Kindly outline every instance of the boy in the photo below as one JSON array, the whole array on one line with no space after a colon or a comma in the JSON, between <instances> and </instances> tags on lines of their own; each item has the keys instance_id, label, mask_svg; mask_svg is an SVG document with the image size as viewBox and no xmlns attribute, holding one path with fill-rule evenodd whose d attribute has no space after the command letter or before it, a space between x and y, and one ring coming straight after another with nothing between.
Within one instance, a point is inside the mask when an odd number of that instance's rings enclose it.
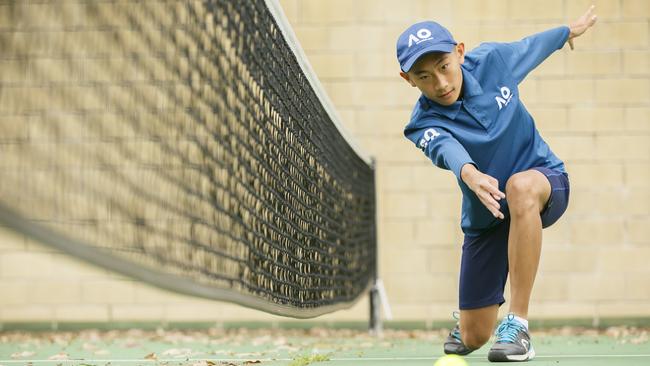
<instances>
[{"instance_id":1,"label":"boy","mask_svg":"<svg viewBox=\"0 0 650 366\"><path fill-rule=\"evenodd\" d=\"M542 229L551 225L562 215L568 205L569 181L563 162L553 153L537 131L532 118L520 100L517 86L529 72L568 41L573 50L573 39L584 33L596 20L593 6L573 24L542 32L513 43L485 43L465 55L463 43L457 43L445 28L434 22L423 22L412 25L397 40L397 53L402 78L422 92L403 133L440 168L451 170L456 176L463 195L461 226L465 235L461 262L459 299L460 319L445 343L444 352L465 355L480 347L488 341L496 324L498 308L504 303L503 292L508 274L510 274L511 302L508 316L503 319L496 332L496 341L487 355L490 361L526 361L535 356L528 331L528 305L540 258Z\"/></svg>"}]
</instances>

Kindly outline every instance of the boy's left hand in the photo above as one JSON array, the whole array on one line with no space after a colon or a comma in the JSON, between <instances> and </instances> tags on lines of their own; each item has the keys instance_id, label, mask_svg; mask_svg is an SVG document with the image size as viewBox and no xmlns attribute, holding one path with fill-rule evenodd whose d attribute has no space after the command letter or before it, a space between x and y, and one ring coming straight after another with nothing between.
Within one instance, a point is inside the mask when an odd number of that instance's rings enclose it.
<instances>
[{"instance_id":1,"label":"boy's left hand","mask_svg":"<svg viewBox=\"0 0 650 366\"><path fill-rule=\"evenodd\" d=\"M585 14L584 14L574 22L569 25L570 30L570 34L568 40L571 50L574 50L573 39L581 35L589 28L594 25L597 19L597 15L593 14L595 8L592 4Z\"/></svg>"}]
</instances>

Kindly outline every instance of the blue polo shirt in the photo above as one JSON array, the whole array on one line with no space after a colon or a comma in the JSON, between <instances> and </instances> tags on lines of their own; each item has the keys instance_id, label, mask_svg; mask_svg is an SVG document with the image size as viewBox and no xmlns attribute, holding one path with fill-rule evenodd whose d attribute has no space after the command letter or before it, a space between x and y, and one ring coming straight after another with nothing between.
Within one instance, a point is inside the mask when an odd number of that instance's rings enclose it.
<instances>
[{"instance_id":1,"label":"blue polo shirt","mask_svg":"<svg viewBox=\"0 0 650 366\"><path fill-rule=\"evenodd\" d=\"M474 164L480 171L499 180L499 189L505 193L505 183L513 174L536 167L545 167L566 173L563 162L552 152L535 127L534 120L519 98L518 86L525 76L556 50L562 48L569 36L569 27L563 26L530 36L520 41L511 43L485 43L467 53L461 66L463 78L463 97L450 106L439 105L422 95L417 102L404 132L405 136L427 155L437 167L450 170L455 174L463 194L461 226L465 234L475 235L499 223L501 219L495 218L463 181L460 176L461 167L468 163ZM507 206L502 202L502 212L507 215Z\"/></svg>"}]
</instances>

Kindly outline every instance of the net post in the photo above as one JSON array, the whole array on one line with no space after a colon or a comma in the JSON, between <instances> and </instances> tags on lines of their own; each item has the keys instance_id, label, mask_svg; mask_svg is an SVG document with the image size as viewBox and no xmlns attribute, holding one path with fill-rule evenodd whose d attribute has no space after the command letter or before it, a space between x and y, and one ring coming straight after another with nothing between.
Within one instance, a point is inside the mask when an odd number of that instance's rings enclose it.
<instances>
[{"instance_id":1,"label":"net post","mask_svg":"<svg viewBox=\"0 0 650 366\"><path fill-rule=\"evenodd\" d=\"M375 255L373 275L372 282L372 286L369 292L369 332L371 335L379 337L383 331L383 324L380 311L381 302L380 291L380 282L378 268L379 259L378 257L377 236L378 220L376 207L375 209L374 238L374 245ZM377 181L377 167L376 160L373 156L371 159L371 165L374 176L374 190L375 204L377 201L377 195L378 195L376 187Z\"/></svg>"}]
</instances>

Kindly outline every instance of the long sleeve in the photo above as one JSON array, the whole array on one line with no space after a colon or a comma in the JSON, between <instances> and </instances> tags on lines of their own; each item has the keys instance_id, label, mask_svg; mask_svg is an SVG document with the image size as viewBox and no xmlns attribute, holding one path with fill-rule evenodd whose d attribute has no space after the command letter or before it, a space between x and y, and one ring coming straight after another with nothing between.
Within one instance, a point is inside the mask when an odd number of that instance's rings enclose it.
<instances>
[{"instance_id":1,"label":"long sleeve","mask_svg":"<svg viewBox=\"0 0 650 366\"><path fill-rule=\"evenodd\" d=\"M412 131L405 132L406 137L415 143L431 160L438 167L452 171L458 179L461 179L460 173L463 166L468 163L476 165L464 147L448 132L442 129L436 128L423 128Z\"/></svg>"},{"instance_id":2,"label":"long sleeve","mask_svg":"<svg viewBox=\"0 0 650 366\"><path fill-rule=\"evenodd\" d=\"M503 59L518 84L526 77L528 73L534 69L555 51L563 47L568 38L570 31L567 26L562 26L529 36L519 41L510 43L499 43L493 44Z\"/></svg>"}]
</instances>

